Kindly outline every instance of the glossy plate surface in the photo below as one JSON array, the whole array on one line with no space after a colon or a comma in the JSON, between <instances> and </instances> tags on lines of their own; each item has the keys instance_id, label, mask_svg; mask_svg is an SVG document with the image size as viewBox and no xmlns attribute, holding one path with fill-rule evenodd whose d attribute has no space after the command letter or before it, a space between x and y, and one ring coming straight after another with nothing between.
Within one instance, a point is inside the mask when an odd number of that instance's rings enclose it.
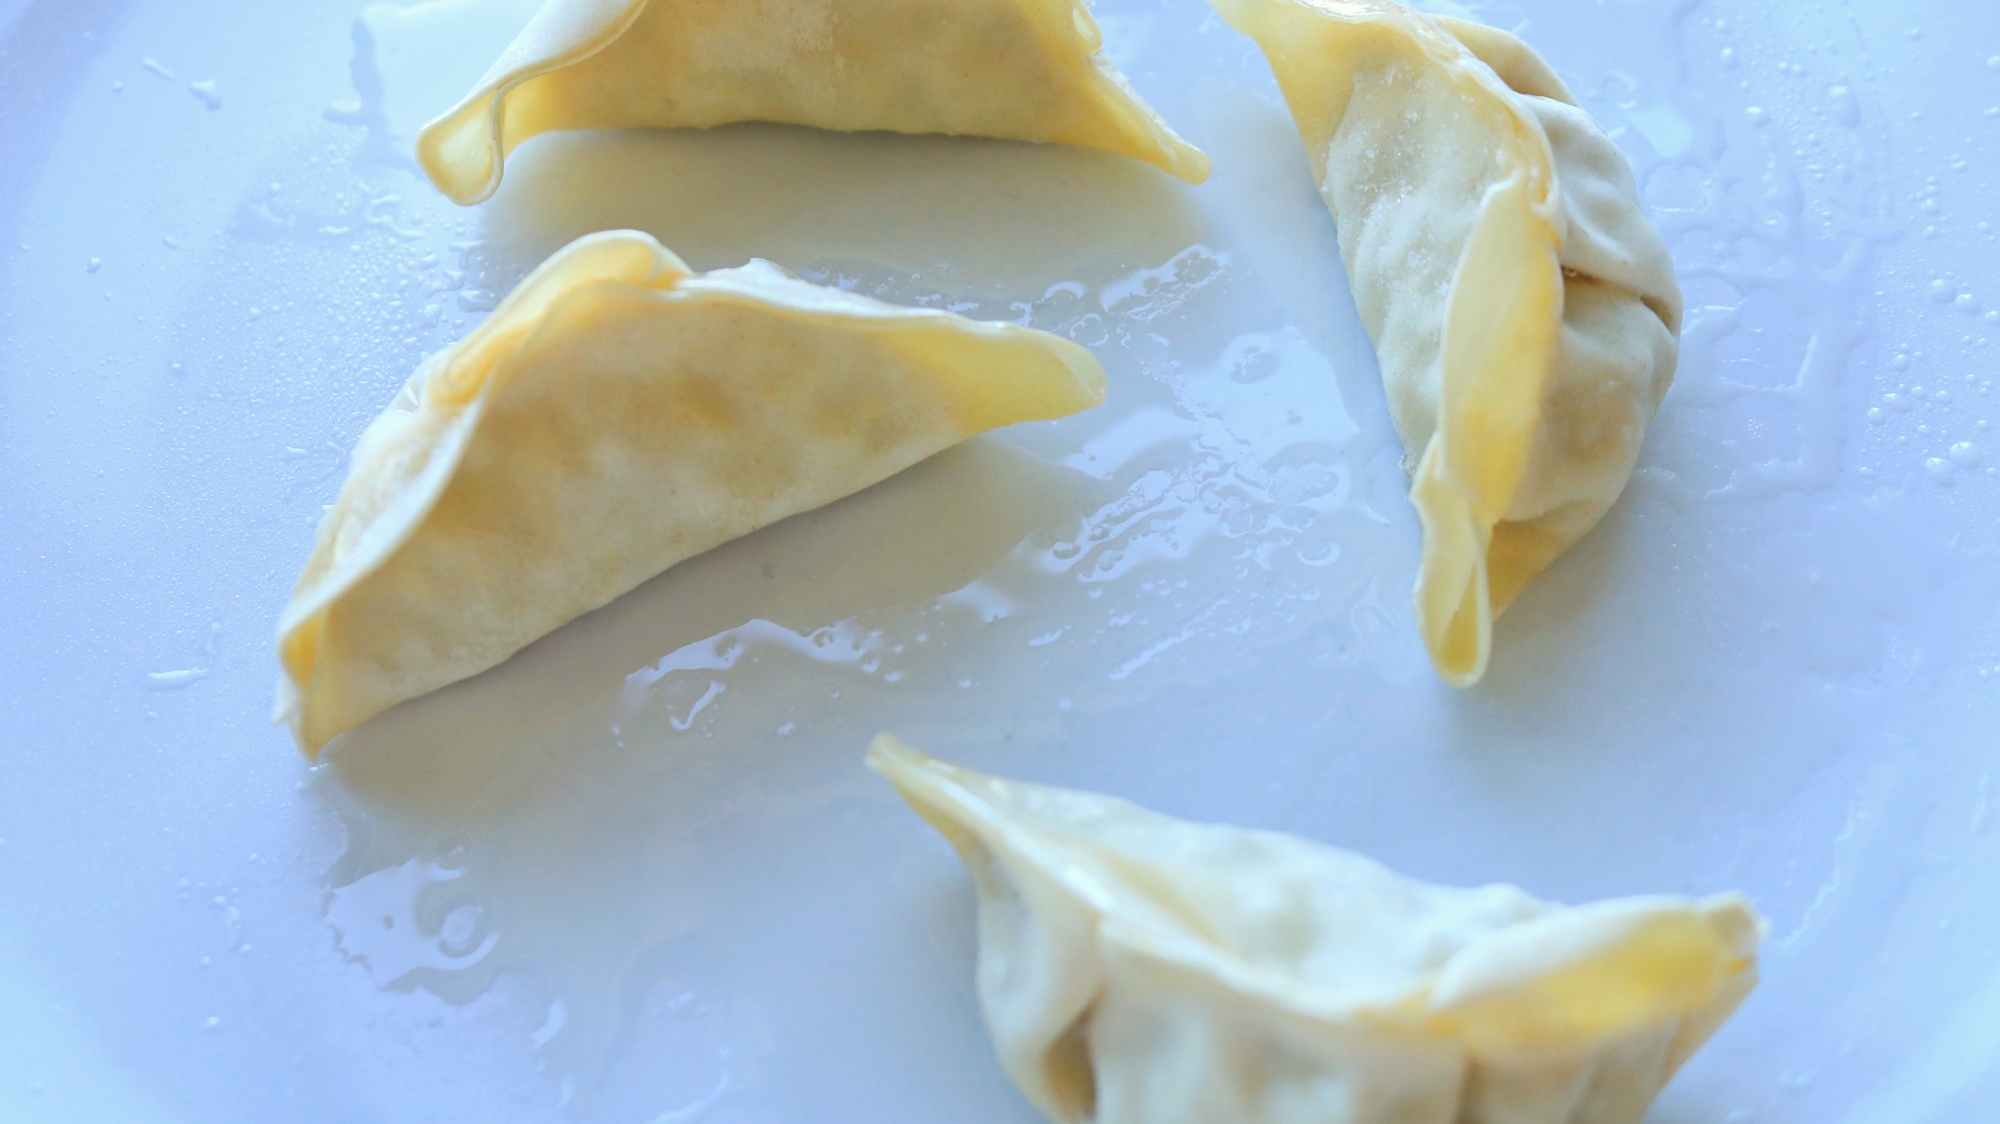
<instances>
[{"instance_id":1,"label":"glossy plate surface","mask_svg":"<svg viewBox=\"0 0 2000 1124\"><path fill-rule=\"evenodd\" d=\"M1032 1121L992 1060L971 997L972 896L950 853L858 762L878 729L974 767L1120 794L1174 814L1303 832L1439 882L1513 881L1552 899L1744 888L1772 919L1762 989L1662 1098L1657 1124L1936 1124L1989 1118L2000 1101L2000 740L2000 394L1992 391L2000 333L2000 6L1956 0L1503 0L1462 8L1535 43L1630 154L1692 306L1680 373L1621 505L1502 620L1487 682L1456 693L1430 674L1409 608L1418 538L1375 370L1298 140L1260 55L1194 0L1104 0L1105 40L1141 92L1217 166L1198 189L1119 157L1027 145L779 129L549 135L522 148L490 205L460 211L412 173L411 130L469 86L527 14L523 0L361 6L356 0L0 0L0 1042L0 1120L37 1122ZM390 713L308 768L270 725L271 630L356 436L423 356L463 334L532 265L577 234L641 227L703 269L765 256L816 280L1062 332L1097 349L1113 380L1105 408L975 441L872 490L689 562L485 676Z\"/></svg>"}]
</instances>

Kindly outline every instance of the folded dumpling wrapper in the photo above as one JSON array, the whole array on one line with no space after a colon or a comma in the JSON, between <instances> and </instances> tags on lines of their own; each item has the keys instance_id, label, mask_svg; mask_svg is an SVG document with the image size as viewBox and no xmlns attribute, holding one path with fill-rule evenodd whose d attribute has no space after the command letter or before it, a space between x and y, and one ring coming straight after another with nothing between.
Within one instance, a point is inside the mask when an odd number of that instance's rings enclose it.
<instances>
[{"instance_id":1,"label":"folded dumpling wrapper","mask_svg":"<svg viewBox=\"0 0 2000 1124\"><path fill-rule=\"evenodd\" d=\"M1210 163L1144 103L1102 51L1102 33L1084 0L548 0L469 96L423 129L417 141L418 160L441 191L459 204L478 203L498 188L506 156L527 137L564 128L707 127L742 121L772 121L838 130L972 135L1093 147L1136 157L1193 183L1206 179Z\"/></svg>"},{"instance_id":2,"label":"folded dumpling wrapper","mask_svg":"<svg viewBox=\"0 0 2000 1124\"><path fill-rule=\"evenodd\" d=\"M358 442L350 471L279 625L279 718L311 756L329 739L397 703L493 667L541 635L622 595L675 563L784 518L862 490L933 454L995 426L1065 416L1103 401L1104 371L1082 346L1020 325L976 322L943 311L901 308L799 280L766 262L697 275L647 234L611 231L575 241L534 271L471 335L427 361Z\"/></svg>"},{"instance_id":3,"label":"folded dumpling wrapper","mask_svg":"<svg viewBox=\"0 0 2000 1124\"><path fill-rule=\"evenodd\" d=\"M1488 664L1492 621L1547 565L1591 530L1620 494L1675 367L1683 303L1667 249L1644 213L1630 167L1541 58L1511 34L1466 21L1415 12L1389 0L1211 0L1226 22L1260 42L1307 146L1323 198L1333 214L1358 309L1375 345L1425 537L1416 595L1418 623L1439 675L1459 687L1477 682Z\"/></svg>"},{"instance_id":4,"label":"folded dumpling wrapper","mask_svg":"<svg viewBox=\"0 0 2000 1124\"><path fill-rule=\"evenodd\" d=\"M1740 896L1627 898L1571 908L1542 902L1509 885L1449 889L1403 877L1366 858L1290 835L1181 821L1105 796L1005 780L936 761L884 734L867 757L954 846L971 874L979 897L977 991L1002 1066L1032 1103L1063 1124L1639 1124L1661 1087L1753 988L1762 922Z\"/></svg>"}]
</instances>

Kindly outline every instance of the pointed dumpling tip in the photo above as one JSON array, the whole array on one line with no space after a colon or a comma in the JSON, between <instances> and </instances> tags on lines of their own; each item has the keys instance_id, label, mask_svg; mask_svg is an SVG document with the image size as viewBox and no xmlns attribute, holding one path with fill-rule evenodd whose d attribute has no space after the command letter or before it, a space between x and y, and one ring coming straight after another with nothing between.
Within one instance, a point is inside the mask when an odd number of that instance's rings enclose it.
<instances>
[{"instance_id":1,"label":"pointed dumpling tip","mask_svg":"<svg viewBox=\"0 0 2000 1124\"><path fill-rule=\"evenodd\" d=\"M933 760L889 733L884 732L877 735L870 743L865 752L865 764L875 772L893 778L920 768Z\"/></svg>"},{"instance_id":2,"label":"pointed dumpling tip","mask_svg":"<svg viewBox=\"0 0 2000 1124\"><path fill-rule=\"evenodd\" d=\"M1625 898L1558 910L1476 941L1444 966L1426 1005L1479 1056L1495 1058L1544 1056L1590 1049L1640 1029L1669 1023L1716 1004L1753 966L1761 922L1738 894L1717 901L1666 897Z\"/></svg>"}]
</instances>

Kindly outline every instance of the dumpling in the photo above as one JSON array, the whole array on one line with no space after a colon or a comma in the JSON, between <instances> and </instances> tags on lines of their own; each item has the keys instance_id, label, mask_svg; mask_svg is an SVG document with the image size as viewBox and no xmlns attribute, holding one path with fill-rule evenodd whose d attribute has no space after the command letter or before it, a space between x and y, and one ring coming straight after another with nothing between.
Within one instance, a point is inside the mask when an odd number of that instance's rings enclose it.
<instances>
[{"instance_id":1,"label":"dumpling","mask_svg":"<svg viewBox=\"0 0 2000 1124\"><path fill-rule=\"evenodd\" d=\"M1752 990L1762 923L1741 896L1626 898L1571 908L1545 903L1508 884L1461 890L1412 881L1357 855L1289 835L1180 821L1109 797L999 779L936 761L883 734L867 758L955 848L973 877L979 899L977 993L1003 1068L1034 1105L1060 1124L1635 1124L1667 1081Z\"/></svg>"},{"instance_id":2,"label":"dumpling","mask_svg":"<svg viewBox=\"0 0 2000 1124\"><path fill-rule=\"evenodd\" d=\"M975 135L1093 147L1136 157L1193 183L1207 178L1209 161L1144 104L1101 50L1102 36L1085 0L548 0L471 94L421 131L417 158L439 190L460 204L478 203L498 188L506 155L528 137L562 128L707 127L742 121L774 121L836 130Z\"/></svg>"},{"instance_id":3,"label":"dumpling","mask_svg":"<svg viewBox=\"0 0 2000 1124\"><path fill-rule=\"evenodd\" d=\"M310 757L329 739L395 704L492 667L543 634L620 596L673 564L766 525L866 488L937 452L993 427L1067 415L1103 401L1104 371L1082 346L1016 325L976 322L942 311L900 308L801 281L764 261L698 276L646 234L612 231L575 241L532 273L473 334L424 363L390 407L361 436L350 471L279 625L280 688L276 712Z\"/></svg>"},{"instance_id":4,"label":"dumpling","mask_svg":"<svg viewBox=\"0 0 2000 1124\"><path fill-rule=\"evenodd\" d=\"M1594 526L1621 493L1676 364L1682 304L1669 253L1644 214L1629 165L1544 62L1513 35L1452 17L1419 14L1389 0L1211 0L1226 22L1257 40L1267 55L1307 147L1323 198L1332 212L1360 315L1374 342L1425 534L1415 605L1425 643L1442 678L1467 687L1484 675L1491 643L1491 623L1539 573Z\"/></svg>"}]
</instances>

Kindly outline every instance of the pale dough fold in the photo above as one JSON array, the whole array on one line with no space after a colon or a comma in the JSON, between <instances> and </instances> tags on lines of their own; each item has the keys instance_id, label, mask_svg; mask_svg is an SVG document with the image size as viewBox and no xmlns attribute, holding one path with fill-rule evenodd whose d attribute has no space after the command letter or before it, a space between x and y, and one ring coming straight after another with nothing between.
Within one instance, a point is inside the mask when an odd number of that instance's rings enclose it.
<instances>
[{"instance_id":1,"label":"pale dough fold","mask_svg":"<svg viewBox=\"0 0 2000 1124\"><path fill-rule=\"evenodd\" d=\"M529 136L566 128L707 127L742 121L773 121L837 130L974 135L1092 147L1136 157L1193 183L1206 179L1210 162L1143 103L1102 51L1102 35L1084 0L548 0L469 96L423 129L417 141L417 158L439 190L460 204L478 203L498 188L506 155Z\"/></svg>"},{"instance_id":2,"label":"pale dough fold","mask_svg":"<svg viewBox=\"0 0 2000 1124\"><path fill-rule=\"evenodd\" d=\"M367 428L278 629L281 676L276 712L310 757L329 739L395 704L488 669L572 618L604 605L675 563L784 518L864 489L939 451L996 426L1068 415L1103 401L1104 371L1082 346L1019 325L975 322L943 311L900 308L798 280L765 261L697 276L647 234L611 231L572 242L528 277L471 335L422 364L392 405Z\"/></svg>"},{"instance_id":3,"label":"pale dough fold","mask_svg":"<svg viewBox=\"0 0 2000 1124\"><path fill-rule=\"evenodd\" d=\"M977 994L1003 1068L1035 1106L1060 1124L1636 1124L1664 1084L1753 989L1762 923L1741 896L1624 898L1571 908L1542 902L1508 884L1461 890L1413 881L1360 856L1290 835L1181 821L1105 796L1005 780L933 760L883 734L867 757L956 848L978 890Z\"/></svg>"},{"instance_id":4,"label":"pale dough fold","mask_svg":"<svg viewBox=\"0 0 2000 1124\"><path fill-rule=\"evenodd\" d=\"M1545 567L1592 529L1621 493L1676 363L1682 303L1669 253L1644 213L1629 165L1539 56L1512 35L1463 20L1417 13L1389 0L1211 0L1225 21L1260 42L1308 148L1323 198L1332 212L1360 316L1373 338L1425 536L1415 601L1421 631L1440 676L1467 687L1484 675L1494 619Z\"/></svg>"}]
</instances>

